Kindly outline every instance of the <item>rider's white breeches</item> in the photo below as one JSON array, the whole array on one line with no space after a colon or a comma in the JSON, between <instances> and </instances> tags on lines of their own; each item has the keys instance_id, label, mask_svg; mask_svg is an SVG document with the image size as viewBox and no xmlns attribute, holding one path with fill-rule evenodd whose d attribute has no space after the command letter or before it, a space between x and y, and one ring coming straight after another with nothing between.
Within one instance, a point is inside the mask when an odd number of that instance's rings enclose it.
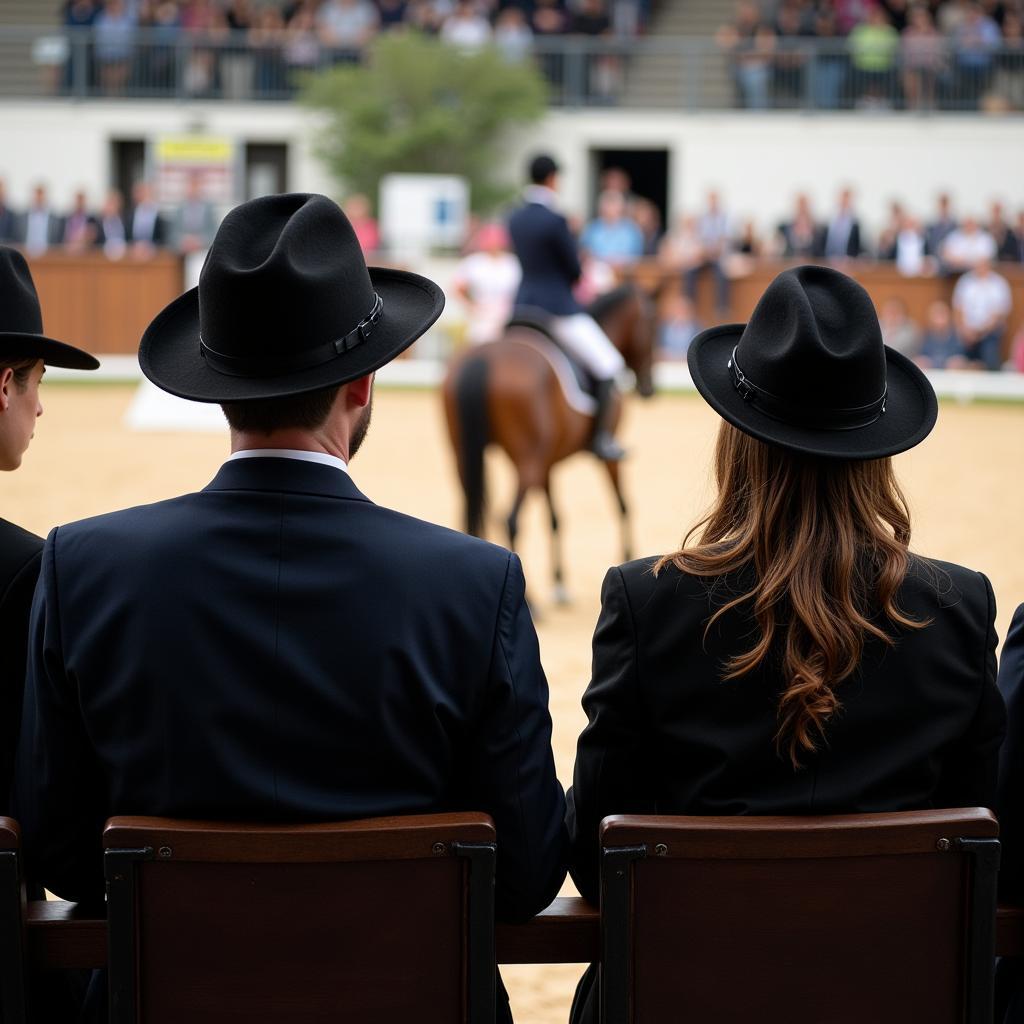
<instances>
[{"instance_id":1,"label":"rider's white breeches","mask_svg":"<svg viewBox=\"0 0 1024 1024\"><path fill-rule=\"evenodd\" d=\"M585 312L565 317L553 317L552 329L558 339L574 355L581 360L596 378L603 381L614 378L624 369L625 364L622 356L595 320Z\"/></svg>"}]
</instances>

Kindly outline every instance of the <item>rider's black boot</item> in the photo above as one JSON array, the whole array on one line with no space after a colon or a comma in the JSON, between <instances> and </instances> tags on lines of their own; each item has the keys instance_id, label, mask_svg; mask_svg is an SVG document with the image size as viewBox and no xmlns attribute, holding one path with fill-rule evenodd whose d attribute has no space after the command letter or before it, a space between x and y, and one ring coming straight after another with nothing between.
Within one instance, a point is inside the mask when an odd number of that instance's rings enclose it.
<instances>
[{"instance_id":1,"label":"rider's black boot","mask_svg":"<svg viewBox=\"0 0 1024 1024\"><path fill-rule=\"evenodd\" d=\"M602 461L618 461L624 458L626 453L613 436L611 426L611 420L614 413L615 380L598 381L595 396L597 406L593 438L591 444L591 449Z\"/></svg>"}]
</instances>

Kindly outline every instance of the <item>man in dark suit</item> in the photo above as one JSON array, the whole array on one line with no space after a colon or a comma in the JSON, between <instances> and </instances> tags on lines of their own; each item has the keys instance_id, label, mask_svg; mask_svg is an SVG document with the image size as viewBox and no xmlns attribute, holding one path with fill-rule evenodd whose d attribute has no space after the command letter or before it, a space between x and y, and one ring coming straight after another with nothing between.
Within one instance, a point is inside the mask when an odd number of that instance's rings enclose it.
<instances>
[{"instance_id":1,"label":"man in dark suit","mask_svg":"<svg viewBox=\"0 0 1024 1024\"><path fill-rule=\"evenodd\" d=\"M32 202L22 216L17 239L31 255L40 255L46 252L49 248L60 244L63 238L63 220L51 207L45 185L40 184L34 188Z\"/></svg>"},{"instance_id":2,"label":"man in dark suit","mask_svg":"<svg viewBox=\"0 0 1024 1024\"><path fill-rule=\"evenodd\" d=\"M999 884L1000 902L1019 906L1024 904L1024 603L1017 608L1001 651L998 680L1007 707L1007 732L1000 756L998 808L1002 849ZM1015 1024L1024 1018L1024 965L1018 960L1002 960L999 965L997 978L1001 1007L1005 1009L1004 1024Z\"/></svg>"},{"instance_id":3,"label":"man in dark suit","mask_svg":"<svg viewBox=\"0 0 1024 1024\"><path fill-rule=\"evenodd\" d=\"M823 254L826 259L841 261L858 258L863 251L860 224L854 208L852 191L846 187L840 192L837 210L825 228Z\"/></svg>"},{"instance_id":4,"label":"man in dark suit","mask_svg":"<svg viewBox=\"0 0 1024 1024\"><path fill-rule=\"evenodd\" d=\"M143 256L152 254L156 249L163 248L167 243L167 228L165 219L153 197L152 189L147 181L138 181L132 189L133 205L128 218L128 238L134 254Z\"/></svg>"},{"instance_id":5,"label":"man in dark suit","mask_svg":"<svg viewBox=\"0 0 1024 1024\"><path fill-rule=\"evenodd\" d=\"M366 268L355 234L338 206L322 196L286 195L253 200L228 214L210 250L199 285L163 310L141 339L140 364L153 383L175 394L222 404L231 427L232 455L204 491L62 527L47 538L32 618L26 700L16 793L28 864L54 893L98 904L105 892L99 854L102 823L113 814L147 814L197 818L320 821L472 809L492 814L497 828L496 913L501 920L525 920L550 903L565 876L564 796L554 773L546 686L518 559L509 551L377 506L359 491L348 468L368 429L374 372L409 346L440 315L445 299L435 283L407 272Z\"/></svg>"},{"instance_id":6,"label":"man in dark suit","mask_svg":"<svg viewBox=\"0 0 1024 1024\"><path fill-rule=\"evenodd\" d=\"M513 213L509 222L510 239L523 271L514 306L524 311L536 310L550 319L551 330L560 342L583 363L596 380L597 407L591 449L604 461L617 461L625 455L612 433L611 420L615 412L615 379L625 366L621 355L592 316L585 312L574 296L572 288L582 274L577 245L564 216L557 211L558 167L550 156L542 155L532 159L529 170L531 183L525 191L524 204Z\"/></svg>"},{"instance_id":7,"label":"man in dark suit","mask_svg":"<svg viewBox=\"0 0 1024 1024\"><path fill-rule=\"evenodd\" d=\"M0 472L17 470L33 436L36 421L43 411L39 398L39 386L46 364L90 369L98 365L95 359L83 352L43 336L39 304L27 264L20 253L0 245ZM29 612L38 573L43 539L0 517L0 813L7 813L15 748L21 711Z\"/></svg>"}]
</instances>

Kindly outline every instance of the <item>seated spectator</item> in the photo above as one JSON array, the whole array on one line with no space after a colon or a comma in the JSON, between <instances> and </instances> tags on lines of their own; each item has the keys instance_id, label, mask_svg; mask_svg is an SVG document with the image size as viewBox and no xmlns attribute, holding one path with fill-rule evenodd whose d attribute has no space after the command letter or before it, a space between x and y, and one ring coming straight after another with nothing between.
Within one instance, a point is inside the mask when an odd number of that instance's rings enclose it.
<instances>
[{"instance_id":1,"label":"seated spectator","mask_svg":"<svg viewBox=\"0 0 1024 1024\"><path fill-rule=\"evenodd\" d=\"M945 241L958 227L958 223L952 212L951 200L947 193L941 193L937 200L937 217L927 225L925 232L925 243L926 255L941 261Z\"/></svg>"},{"instance_id":2,"label":"seated spectator","mask_svg":"<svg viewBox=\"0 0 1024 1024\"><path fill-rule=\"evenodd\" d=\"M702 258L703 250L696 216L683 214L678 217L675 227L664 235L659 246L658 255L659 263L668 270L684 273L698 265Z\"/></svg>"},{"instance_id":3,"label":"seated spectator","mask_svg":"<svg viewBox=\"0 0 1024 1024\"><path fill-rule=\"evenodd\" d=\"M946 62L946 44L942 35L936 28L930 11L922 4L915 4L910 10L908 27L903 31L901 45L903 91L907 107L915 110L932 109L936 106L937 87Z\"/></svg>"},{"instance_id":4,"label":"seated spectator","mask_svg":"<svg viewBox=\"0 0 1024 1024\"><path fill-rule=\"evenodd\" d=\"M996 242L990 234L981 228L976 218L967 216L961 226L948 235L942 245L940 256L944 267L953 272L962 272L970 269L982 261L994 261L997 254Z\"/></svg>"},{"instance_id":5,"label":"seated spectator","mask_svg":"<svg viewBox=\"0 0 1024 1024\"><path fill-rule=\"evenodd\" d=\"M622 66L620 56L610 53L585 55L588 95L595 100L608 100L620 90L622 77ZM612 20L608 12L605 0L580 0L578 10L571 16L569 30L573 34L593 37L611 37L613 33Z\"/></svg>"},{"instance_id":6,"label":"seated spectator","mask_svg":"<svg viewBox=\"0 0 1024 1024\"><path fill-rule=\"evenodd\" d=\"M533 34L522 8L517 6L508 6L499 11L495 24L494 35L494 42L502 56L510 63L522 63L529 59L533 44Z\"/></svg>"},{"instance_id":7,"label":"seated spectator","mask_svg":"<svg viewBox=\"0 0 1024 1024\"><path fill-rule=\"evenodd\" d=\"M956 96L960 106L975 107L982 93L987 89L994 67L995 53L1001 45L1001 36L998 25L986 14L978 3L967 4L966 15L953 34Z\"/></svg>"},{"instance_id":8,"label":"seated spectator","mask_svg":"<svg viewBox=\"0 0 1024 1024\"><path fill-rule=\"evenodd\" d=\"M852 30L849 37L849 45L858 106L879 107L891 105L890 98L894 89L894 73L900 46L899 35L890 23L882 7L872 6L865 19Z\"/></svg>"},{"instance_id":9,"label":"seated spectator","mask_svg":"<svg viewBox=\"0 0 1024 1024\"><path fill-rule=\"evenodd\" d=\"M571 23L569 14L559 0L535 0L533 7L530 24L533 33L537 35L554 35L566 33Z\"/></svg>"},{"instance_id":10,"label":"seated spectator","mask_svg":"<svg viewBox=\"0 0 1024 1024\"><path fill-rule=\"evenodd\" d=\"M155 384L181 396L222 403L231 431L231 456L204 491L60 527L46 541L31 629L25 702L15 788L28 872L59 895L102 908L105 887L99 850L104 819L125 812L191 818L305 822L476 809L492 815L500 843L493 900L498 921L524 921L548 905L564 879L564 800L551 756L548 694L518 558L505 550L369 502L353 481L350 465L368 433L374 370L397 356L436 321L445 299L433 281L397 270L368 271L343 213L324 196L282 195L255 200L231 211L215 240L198 286L161 313L141 339L140 363ZM323 354L324 340L344 339L373 317L361 344ZM497 1020L512 1020L502 991Z\"/></svg>"},{"instance_id":11,"label":"seated spectator","mask_svg":"<svg viewBox=\"0 0 1024 1024\"><path fill-rule=\"evenodd\" d=\"M658 325L657 346L657 355L659 359L673 361L684 361L689 345L702 328L697 318L693 302L680 290L674 288L661 307L661 318Z\"/></svg>"},{"instance_id":12,"label":"seated spectator","mask_svg":"<svg viewBox=\"0 0 1024 1024\"><path fill-rule=\"evenodd\" d=\"M700 259L683 273L686 293L692 302L696 302L698 278L703 270L710 270L715 282L716 311L720 314L727 314L730 302L730 287L727 269L727 262L731 253L731 243L732 231L729 219L722 206L717 192L708 192L706 211L697 218L697 230L700 241Z\"/></svg>"},{"instance_id":13,"label":"seated spectator","mask_svg":"<svg viewBox=\"0 0 1024 1024\"><path fill-rule=\"evenodd\" d=\"M475 251L466 256L460 263L454 277L452 287L466 305L468 323L467 338L474 345L496 340L501 336L509 319L521 278L521 269L518 259L511 253L508 233L501 224L489 223L480 227L475 239Z\"/></svg>"},{"instance_id":14,"label":"seated spectator","mask_svg":"<svg viewBox=\"0 0 1024 1024\"><path fill-rule=\"evenodd\" d=\"M1014 230L1007 220L1002 203L996 201L991 204L989 220L986 226L986 230L992 237L995 244L996 252L995 259L998 261L1017 262L1020 250L1020 243Z\"/></svg>"},{"instance_id":15,"label":"seated spectator","mask_svg":"<svg viewBox=\"0 0 1024 1024\"><path fill-rule=\"evenodd\" d=\"M1002 343L1008 317L1012 308L1012 295L1007 281L992 269L989 259L982 259L958 280L953 293L953 306L959 336L963 346L966 359L974 369L996 371L1000 369L1002 360Z\"/></svg>"},{"instance_id":16,"label":"seated spectator","mask_svg":"<svg viewBox=\"0 0 1024 1024\"><path fill-rule=\"evenodd\" d=\"M600 260L616 265L633 262L642 257L644 250L644 238L640 228L628 215L626 203L621 194L613 192L603 192L598 199L598 216L586 225L581 235L580 245L590 255Z\"/></svg>"},{"instance_id":17,"label":"seated spectator","mask_svg":"<svg viewBox=\"0 0 1024 1024\"><path fill-rule=\"evenodd\" d=\"M19 232L20 217L9 205L7 201L6 184L3 179L0 179L0 243L20 241Z\"/></svg>"},{"instance_id":18,"label":"seated spectator","mask_svg":"<svg viewBox=\"0 0 1024 1024\"><path fill-rule=\"evenodd\" d=\"M175 246L179 252L186 255L207 250L212 242L216 228L215 216L212 204L204 198L202 176L197 172L189 176L185 197L177 209L174 228Z\"/></svg>"},{"instance_id":19,"label":"seated spectator","mask_svg":"<svg viewBox=\"0 0 1024 1024\"><path fill-rule=\"evenodd\" d=\"M740 106L750 109L767 109L771 104L771 78L776 46L776 36L771 26L763 22L756 3L742 2L737 5L735 21L721 28L715 37L719 47L731 56L733 74Z\"/></svg>"},{"instance_id":20,"label":"seated spectator","mask_svg":"<svg viewBox=\"0 0 1024 1024\"><path fill-rule=\"evenodd\" d=\"M920 333L918 327L909 315L906 303L900 298L891 298L882 304L879 321L884 344L910 359L917 356L920 346Z\"/></svg>"},{"instance_id":21,"label":"seated spectator","mask_svg":"<svg viewBox=\"0 0 1024 1024\"><path fill-rule=\"evenodd\" d=\"M904 216L895 241L894 261L900 274L907 277L914 277L934 273L936 263L926 256L925 236L919 221L911 216Z\"/></svg>"},{"instance_id":22,"label":"seated spectator","mask_svg":"<svg viewBox=\"0 0 1024 1024\"><path fill-rule=\"evenodd\" d=\"M380 31L386 31L400 27L405 23L407 8L406 0L378 0L377 7L380 20Z\"/></svg>"},{"instance_id":23,"label":"seated spectator","mask_svg":"<svg viewBox=\"0 0 1024 1024\"><path fill-rule=\"evenodd\" d=\"M794 218L779 225L778 233L782 240L782 257L789 259L813 259L822 256L824 252L824 233L815 220L812 213L809 199L806 194L797 194Z\"/></svg>"},{"instance_id":24,"label":"seated spectator","mask_svg":"<svg viewBox=\"0 0 1024 1024\"><path fill-rule=\"evenodd\" d=\"M824 233L822 255L826 258L838 262L858 258L864 250L859 219L855 211L852 190L844 187L839 195L836 213L826 226Z\"/></svg>"},{"instance_id":25,"label":"seated spectator","mask_svg":"<svg viewBox=\"0 0 1024 1024\"><path fill-rule=\"evenodd\" d=\"M128 234L123 217L123 197L119 190L111 189L107 194L97 219L97 230L95 243L109 259L117 260L123 257L127 248Z\"/></svg>"},{"instance_id":26,"label":"seated spectator","mask_svg":"<svg viewBox=\"0 0 1024 1024\"><path fill-rule=\"evenodd\" d=\"M303 6L292 16L287 25L283 55L286 67L291 72L312 70L319 65L321 53L320 38L317 32L315 13Z\"/></svg>"},{"instance_id":27,"label":"seated spectator","mask_svg":"<svg viewBox=\"0 0 1024 1024\"><path fill-rule=\"evenodd\" d=\"M276 96L287 92L289 83L283 51L288 38L285 22L281 11L275 7L265 7L258 10L248 37L248 44L254 56L254 85L257 96ZM314 56L313 64L317 63ZM314 39L314 49L317 49Z\"/></svg>"},{"instance_id":28,"label":"seated spectator","mask_svg":"<svg viewBox=\"0 0 1024 1024\"><path fill-rule=\"evenodd\" d=\"M771 79L772 101L775 107L789 107L802 105L805 99L808 50L805 38L810 32L799 6L783 3L776 13L774 29L776 40Z\"/></svg>"},{"instance_id":29,"label":"seated spectator","mask_svg":"<svg viewBox=\"0 0 1024 1024\"><path fill-rule=\"evenodd\" d=\"M905 213L902 204L899 200L893 200L890 204L890 210L888 220L880 232L877 247L877 258L882 261L895 262L897 238L904 225Z\"/></svg>"},{"instance_id":30,"label":"seated spectator","mask_svg":"<svg viewBox=\"0 0 1024 1024\"><path fill-rule=\"evenodd\" d=\"M607 572L593 646L593 673L582 702L589 721L579 739L569 809L573 878L586 900L599 902L599 821L610 814L807 815L993 805L1005 712L996 684L995 604L990 582L976 571L910 553L911 518L889 458L923 441L935 423L939 406L926 376L912 363L884 350L871 299L858 284L828 267L800 267L782 273L768 288L747 325L703 331L689 346L688 363L697 390L722 417L715 457L718 493L712 508L675 553L630 562ZM577 989L573 1022L598 1021L596 971L592 966ZM807 422L807 395L814 395L818 422ZM869 410L850 424L851 410Z\"/></svg>"},{"instance_id":31,"label":"seated spectator","mask_svg":"<svg viewBox=\"0 0 1024 1024\"><path fill-rule=\"evenodd\" d=\"M643 237L643 256L656 256L662 235L660 211L654 203L644 197L636 197L628 203L628 210L632 218L640 229Z\"/></svg>"},{"instance_id":32,"label":"seated spectator","mask_svg":"<svg viewBox=\"0 0 1024 1024\"><path fill-rule=\"evenodd\" d=\"M732 245L735 252L755 259L760 257L763 253L763 244L757 229L755 221L751 218L747 218L744 222L743 227Z\"/></svg>"},{"instance_id":33,"label":"seated spectator","mask_svg":"<svg viewBox=\"0 0 1024 1024\"><path fill-rule=\"evenodd\" d=\"M154 198L151 185L142 179L133 186L132 195L133 205L128 218L128 238L134 256L144 258L152 255L156 250L165 246L168 240L168 228L164 217Z\"/></svg>"},{"instance_id":34,"label":"seated spectator","mask_svg":"<svg viewBox=\"0 0 1024 1024\"><path fill-rule=\"evenodd\" d=\"M96 218L89 212L86 194L82 189L75 193L72 209L64 219L63 224L63 244L69 251L80 252L94 247L98 230Z\"/></svg>"},{"instance_id":35,"label":"seated spectator","mask_svg":"<svg viewBox=\"0 0 1024 1024\"><path fill-rule=\"evenodd\" d=\"M123 0L106 0L94 21L94 54L99 68L100 84L105 94L114 95L123 93L127 84L133 52L136 27L136 19L133 9L129 8Z\"/></svg>"},{"instance_id":36,"label":"seated spectator","mask_svg":"<svg viewBox=\"0 0 1024 1024\"><path fill-rule=\"evenodd\" d=\"M460 0L452 14L446 19L441 29L440 38L444 41L465 52L473 52L481 49L491 41L492 35L491 25L487 19L481 15L472 0Z\"/></svg>"},{"instance_id":37,"label":"seated spectator","mask_svg":"<svg viewBox=\"0 0 1024 1024\"><path fill-rule=\"evenodd\" d=\"M1001 51L997 54L995 75L992 84L992 92L1006 109L1021 111L1024 107L1024 10L1015 11L1006 9L1002 25Z\"/></svg>"},{"instance_id":38,"label":"seated spectator","mask_svg":"<svg viewBox=\"0 0 1024 1024\"><path fill-rule=\"evenodd\" d=\"M953 322L952 310L946 302L938 300L929 304L920 351L915 361L924 368L945 369L967 369L967 361Z\"/></svg>"},{"instance_id":39,"label":"seated spectator","mask_svg":"<svg viewBox=\"0 0 1024 1024\"><path fill-rule=\"evenodd\" d=\"M40 183L34 187L31 203L23 215L17 238L31 256L43 255L51 246L59 245L63 238L63 222L51 207L46 187Z\"/></svg>"},{"instance_id":40,"label":"seated spectator","mask_svg":"<svg viewBox=\"0 0 1024 1024\"><path fill-rule=\"evenodd\" d=\"M811 93L815 107L828 110L838 109L841 105L849 70L849 62L845 40L840 30L835 11L828 5L817 10L814 19L814 34L820 42L816 49L810 72L812 76Z\"/></svg>"},{"instance_id":41,"label":"seated spectator","mask_svg":"<svg viewBox=\"0 0 1024 1024\"><path fill-rule=\"evenodd\" d=\"M317 10L316 19L321 42L343 59L357 59L362 50L378 31L380 19L376 7L368 0L326 0Z\"/></svg>"}]
</instances>

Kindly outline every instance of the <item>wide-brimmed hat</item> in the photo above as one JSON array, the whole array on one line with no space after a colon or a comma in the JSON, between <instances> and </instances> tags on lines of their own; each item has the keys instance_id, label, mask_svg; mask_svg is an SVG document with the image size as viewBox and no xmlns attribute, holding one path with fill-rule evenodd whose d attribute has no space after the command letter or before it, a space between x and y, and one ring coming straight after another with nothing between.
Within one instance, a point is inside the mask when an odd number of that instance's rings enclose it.
<instances>
[{"instance_id":1,"label":"wide-brimmed hat","mask_svg":"<svg viewBox=\"0 0 1024 1024\"><path fill-rule=\"evenodd\" d=\"M77 348L44 335L40 303L27 262L19 251L0 245L0 364L11 360L38 359L51 366L94 371L100 365L94 356Z\"/></svg>"},{"instance_id":2,"label":"wide-brimmed hat","mask_svg":"<svg viewBox=\"0 0 1024 1024\"><path fill-rule=\"evenodd\" d=\"M911 360L884 345L875 308L867 292L851 278L827 267L801 266L780 273L766 289L747 324L724 325L704 331L693 340L688 351L688 367L697 390L720 415L737 428L762 441L802 453L846 459L877 459L904 451L924 440L937 419L937 400L928 378Z\"/></svg>"},{"instance_id":3,"label":"wide-brimmed hat","mask_svg":"<svg viewBox=\"0 0 1024 1024\"><path fill-rule=\"evenodd\" d=\"M434 282L410 272L367 267L356 236L342 209L324 195L287 194L254 199L233 209L222 222L206 259L198 286L172 302L154 319L142 338L138 355L142 372L159 388L181 397L202 402L223 402L287 396L342 384L369 374L394 359L439 318L445 295Z\"/></svg>"}]
</instances>

